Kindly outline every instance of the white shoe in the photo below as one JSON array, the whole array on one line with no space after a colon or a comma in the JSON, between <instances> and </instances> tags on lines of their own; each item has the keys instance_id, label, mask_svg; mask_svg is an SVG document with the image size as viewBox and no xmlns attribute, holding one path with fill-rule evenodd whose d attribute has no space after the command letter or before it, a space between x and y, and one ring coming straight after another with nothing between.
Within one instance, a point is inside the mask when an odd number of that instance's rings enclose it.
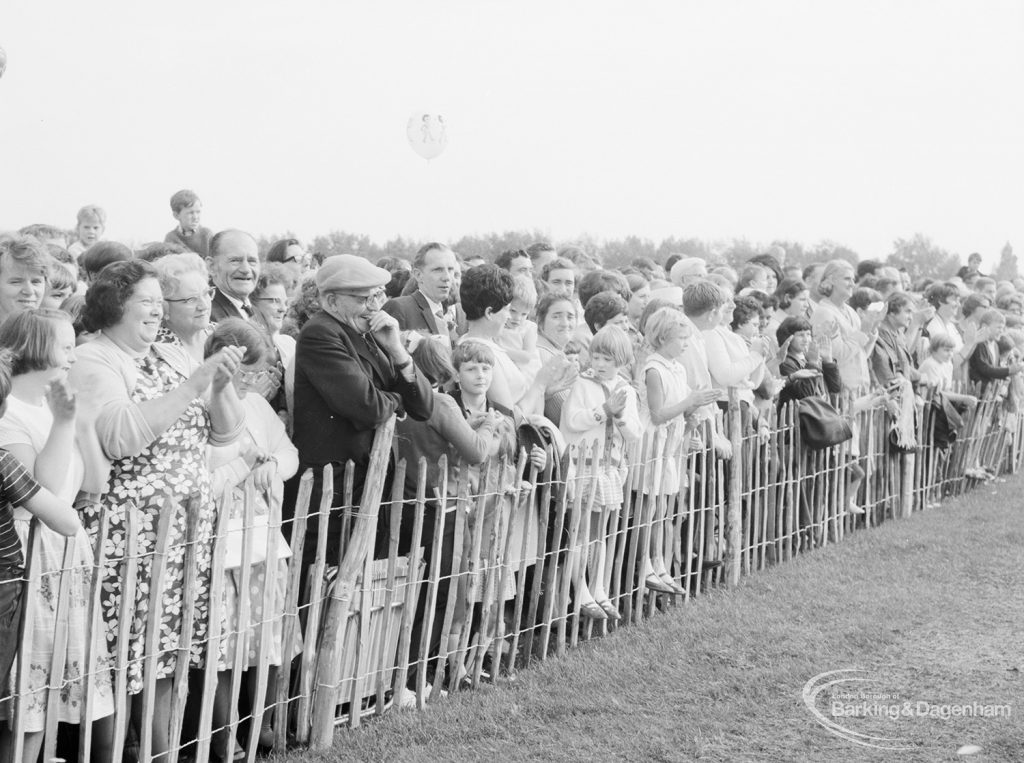
<instances>
[{"instance_id":1,"label":"white shoe","mask_svg":"<svg viewBox=\"0 0 1024 763\"><path fill-rule=\"evenodd\" d=\"M394 692L393 701L394 706L400 709L417 709L417 700L416 693L406 687L402 687Z\"/></svg>"}]
</instances>

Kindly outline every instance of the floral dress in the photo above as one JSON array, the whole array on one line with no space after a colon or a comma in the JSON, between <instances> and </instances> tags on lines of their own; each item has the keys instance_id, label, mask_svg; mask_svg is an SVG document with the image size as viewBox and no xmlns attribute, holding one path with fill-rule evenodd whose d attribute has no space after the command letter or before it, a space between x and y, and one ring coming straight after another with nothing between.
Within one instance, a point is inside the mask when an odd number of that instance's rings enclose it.
<instances>
[{"instance_id":1,"label":"floral dress","mask_svg":"<svg viewBox=\"0 0 1024 763\"><path fill-rule=\"evenodd\" d=\"M190 501L199 514L195 549L197 574L194 586L188 593L187 605L194 611L191 638L191 664L197 668L203 665L210 596L210 580L215 514L206 459L210 428L209 414L202 399L195 399L169 428L137 455L113 461L108 491L99 504L84 512L83 518L91 534L97 530L101 512L108 512L109 528L101 603L110 651L116 650L126 546L126 503L131 500L138 507L136 533L138 565L134 615L130 629L127 676L129 694L141 693L143 682L143 660L149 606L151 569L160 514L169 498L174 514L170 522L158 641L157 680L173 676L182 628L186 513ZM156 399L176 388L186 379L153 351L137 360L138 377L130 398L137 403Z\"/></svg>"}]
</instances>

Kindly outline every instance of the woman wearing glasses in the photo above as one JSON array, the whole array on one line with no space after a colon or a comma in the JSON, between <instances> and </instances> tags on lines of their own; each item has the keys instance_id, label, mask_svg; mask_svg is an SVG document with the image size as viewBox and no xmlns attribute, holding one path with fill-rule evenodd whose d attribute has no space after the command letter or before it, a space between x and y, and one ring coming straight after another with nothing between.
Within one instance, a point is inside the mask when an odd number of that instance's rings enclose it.
<instances>
[{"instance_id":1,"label":"woman wearing glasses","mask_svg":"<svg viewBox=\"0 0 1024 763\"><path fill-rule=\"evenodd\" d=\"M134 260L107 265L90 286L81 318L86 329L99 335L79 349L68 379L79 395L81 415L96 419L91 427L81 427L79 442L87 468L82 490L104 494L99 502L83 510L83 524L92 533L106 514L110 530L105 546L101 607L109 646L116 647L126 559L127 505L137 506L137 523L131 530L137 546L138 566L134 616L129 629L128 664L115 666L126 674L130 698L143 689L143 659L150 608L151 571L160 517L169 511L169 543L157 636L156 692L154 717L142 718L142 702L133 703L133 724L151 723L153 760L170 749L168 715L171 704L171 686L179 649L189 647L191 665L201 666L205 659L215 507L211 494L206 445L227 445L244 431L244 410L231 382L243 356L241 348L225 347L200 364L182 347L155 341L166 305L155 268L146 262ZM196 578L188 593L184 591L184 545L189 516L196 518ZM191 633L182 632L182 613L187 605L194 615Z\"/></svg>"},{"instance_id":2,"label":"woman wearing glasses","mask_svg":"<svg viewBox=\"0 0 1024 763\"><path fill-rule=\"evenodd\" d=\"M201 362L204 356L204 346L210 331L210 318L213 289L209 284L209 275L203 259L196 254L190 252L165 256L154 263L163 295L164 306L162 326L157 336L157 341L181 345L194 360Z\"/></svg>"},{"instance_id":3,"label":"woman wearing glasses","mask_svg":"<svg viewBox=\"0 0 1024 763\"><path fill-rule=\"evenodd\" d=\"M250 298L254 308L253 323L264 330L276 354L276 358L270 358L271 365L276 365L279 372L283 375L287 413L287 424L290 433L293 407L295 370L294 364L296 343L294 338L280 332L289 306L288 285L291 281L291 275L284 266L274 263L266 264L257 282L257 286ZM275 406L275 410L281 415L280 406Z\"/></svg>"}]
</instances>

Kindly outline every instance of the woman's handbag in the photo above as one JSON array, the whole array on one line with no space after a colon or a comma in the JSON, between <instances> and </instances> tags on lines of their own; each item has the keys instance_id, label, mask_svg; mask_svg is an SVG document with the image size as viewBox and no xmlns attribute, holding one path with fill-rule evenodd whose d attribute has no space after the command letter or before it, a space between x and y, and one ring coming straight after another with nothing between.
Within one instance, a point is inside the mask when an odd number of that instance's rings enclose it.
<instances>
[{"instance_id":1,"label":"woman's handbag","mask_svg":"<svg viewBox=\"0 0 1024 763\"><path fill-rule=\"evenodd\" d=\"M852 429L846 418L830 403L822 397L812 396L798 400L798 412L801 430L802 444L813 450L819 450L839 444L853 438Z\"/></svg>"}]
</instances>

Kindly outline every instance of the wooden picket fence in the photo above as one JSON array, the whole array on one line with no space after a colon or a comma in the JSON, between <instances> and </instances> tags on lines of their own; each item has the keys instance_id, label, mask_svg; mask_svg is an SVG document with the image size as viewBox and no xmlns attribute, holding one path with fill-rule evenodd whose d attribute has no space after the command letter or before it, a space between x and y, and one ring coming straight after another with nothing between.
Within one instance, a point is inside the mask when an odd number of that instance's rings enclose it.
<instances>
[{"instance_id":1,"label":"wooden picket fence","mask_svg":"<svg viewBox=\"0 0 1024 763\"><path fill-rule=\"evenodd\" d=\"M597 477L605 454L585 443L560 456L549 449L545 468L538 473L522 450L515 462L495 462L476 469L454 464L451 478L429 486L421 475L415 496L402 495L408 463L392 463L393 419L378 430L360 503L352 501L352 463L339 478L346 487L344 506L331 507L331 490L325 488L319 506L310 506L313 473L302 475L291 535L284 611L272 613L273 584L266 582L261 622L251 622L248 592L254 548L254 487L247 485L236 633L223 633L227 511L219 512L214 542L206 652L215 654L222 638L237 638L232 674L230 719L224 728L212 729L217 659L207 659L198 680L202 690L190 692L189 639L178 644L170 711L171 739L179 739L189 712L198 719L193 752L197 760L209 760L215 737L238 742L253 762L265 715L272 716L273 748L331 746L337 725L358 728L366 717L390 710L395 689L407 686L417 708L438 700L443 694L505 681L523 667L682 604L693 596L870 527L923 510L976 484L966 473L981 467L1001 473L1018 471L1024 459L1022 417L1008 412L997 385L966 417L959 439L948 448L900 452L891 444L884 410L858 413L856 438L833 448L815 452L803 447L796 410L781 410L765 437L749 427L733 392L722 424L733 448L732 461L722 461L709 446L708 424L684 437L690 446L676 465L688 488L660 498L644 490L664 467L652 432L629 451L622 507L606 509L607 531L596 541L587 541ZM58 590L57 621L46 701L45 761L58 755L57 706L64 684L67 639L88 638L87 662L81 668L83 718L95 704L96 679L105 664L88 634L68 633L60 613L67 611L74 541L67 541L64 573L43 581L39 571L36 532L31 533L24 582L25 609L20 654L31 654L33 603L42 584ZM139 564L137 510L128 506L118 638L113 661L115 761L122 761L130 718L125 672ZM153 714L159 625L172 511L163 511L151 560L143 690L137 698L147 719ZM598 554L604 554L602 586L622 619L585 618L576 590L593 574ZM16 760L21 758L24 707L29 700L27 664L16 663L11 719ZM91 575L89 623L99 632L102 552L109 528L104 520L96 533ZM680 592L674 595L648 590L643 571L652 554L663 559ZM327 517L332 510L344 513L339 567L327 567ZM191 511L184 544L186 593L196 588L196 511ZM306 528L317 522L318 547L308 574L308 601L299 601ZM282 660L267 704L272 632L280 627ZM931 442L935 411L928 400L917 423L918 442ZM91 760L92 725L78 726L77 760ZM149 723L131 743L138 760L152 759ZM860 464L865 476L858 495L847 495L850 463ZM266 550L267 570L277 569L279 551L270 531ZM260 635L256 659L249 665L248 640L255 631ZM370 553L380 532L388 538L386 553ZM185 606L181 633L191 633L193 610ZM272 531L282 524L277 508L268 523ZM333 484L331 467L324 468L324 485ZM866 512L851 513L851 498ZM246 670L256 690L247 692ZM443 456L439 474L450 473Z\"/></svg>"}]
</instances>

